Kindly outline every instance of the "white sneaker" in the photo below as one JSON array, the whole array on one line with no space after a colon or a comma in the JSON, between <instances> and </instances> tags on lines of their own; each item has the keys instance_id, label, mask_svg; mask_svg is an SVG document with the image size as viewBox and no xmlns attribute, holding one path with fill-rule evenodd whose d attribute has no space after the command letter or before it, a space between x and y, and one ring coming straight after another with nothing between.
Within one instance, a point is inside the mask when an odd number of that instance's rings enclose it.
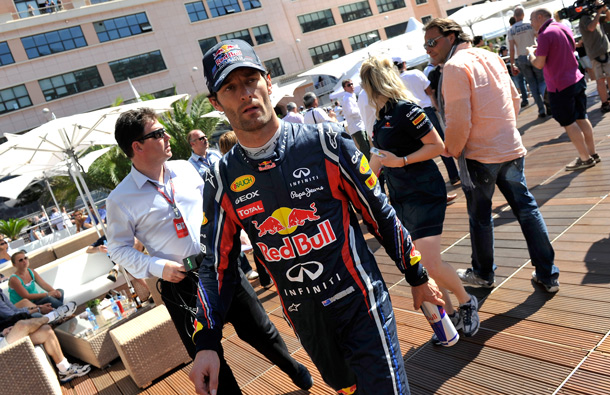
<instances>
[{"instance_id":1,"label":"white sneaker","mask_svg":"<svg viewBox=\"0 0 610 395\"><path fill-rule=\"evenodd\" d=\"M259 276L259 275L255 270L251 270L247 273L246 274L246 278L249 280L253 280L258 278Z\"/></svg>"},{"instance_id":2,"label":"white sneaker","mask_svg":"<svg viewBox=\"0 0 610 395\"><path fill-rule=\"evenodd\" d=\"M59 378L61 383L66 383L74 378L83 376L90 372L91 368L90 365L81 365L74 363L72 363L69 368L69 369L64 372L58 372Z\"/></svg>"}]
</instances>

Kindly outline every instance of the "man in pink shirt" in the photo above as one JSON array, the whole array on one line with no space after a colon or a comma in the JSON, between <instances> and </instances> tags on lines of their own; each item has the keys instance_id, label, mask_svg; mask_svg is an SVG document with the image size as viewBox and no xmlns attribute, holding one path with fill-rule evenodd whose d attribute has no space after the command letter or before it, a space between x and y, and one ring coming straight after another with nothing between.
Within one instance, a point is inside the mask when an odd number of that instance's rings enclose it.
<instances>
[{"instance_id":1,"label":"man in pink shirt","mask_svg":"<svg viewBox=\"0 0 610 395\"><path fill-rule=\"evenodd\" d=\"M472 268L457 270L463 282L489 288L495 285L494 243L492 209L492 199L496 184L511 207L518 220L527 243L531 260L535 268L533 275L534 281L543 285L547 292L556 293L559 288L559 270L554 264L554 251L550 242L547 229L534 197L527 188L524 172L524 158L526 151L516 126L516 119L520 106L520 97L501 58L497 54L478 48L472 48L470 38L454 20L435 18L425 28L425 47L434 64L444 64L440 85L439 106L446 122L445 137L446 153L459 159L462 187L466 197L469 217L472 252Z\"/></svg>"},{"instance_id":2,"label":"man in pink shirt","mask_svg":"<svg viewBox=\"0 0 610 395\"><path fill-rule=\"evenodd\" d=\"M577 150L579 157L565 167L566 172L593 167L600 159L596 151L592 127L587 115L586 83L583 74L579 71L577 61L574 55L575 45L571 30L562 24L554 21L552 15L548 9L540 8L533 11L531 15L531 23L534 30L538 32L538 48L528 47L528 57L533 66L543 70L547 85L553 118L565 129L570 139Z\"/></svg>"}]
</instances>

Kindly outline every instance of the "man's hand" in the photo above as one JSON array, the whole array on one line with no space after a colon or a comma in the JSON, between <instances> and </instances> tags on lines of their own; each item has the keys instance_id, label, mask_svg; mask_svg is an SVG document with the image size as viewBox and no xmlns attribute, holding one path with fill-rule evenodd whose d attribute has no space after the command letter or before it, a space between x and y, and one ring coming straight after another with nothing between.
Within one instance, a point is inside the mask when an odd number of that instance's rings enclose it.
<instances>
[{"instance_id":1,"label":"man's hand","mask_svg":"<svg viewBox=\"0 0 610 395\"><path fill-rule=\"evenodd\" d=\"M108 249L106 245L101 245L97 247L99 252L107 254L108 253Z\"/></svg>"},{"instance_id":2,"label":"man's hand","mask_svg":"<svg viewBox=\"0 0 610 395\"><path fill-rule=\"evenodd\" d=\"M432 303L436 305L444 306L445 302L441 298L442 294L433 279L429 278L428 282L421 285L415 287L411 287L413 299L414 306L415 310L419 310L423 301L427 301Z\"/></svg>"},{"instance_id":3,"label":"man's hand","mask_svg":"<svg viewBox=\"0 0 610 395\"><path fill-rule=\"evenodd\" d=\"M13 326L12 326L5 328L2 332L2 336L6 338L13 328Z\"/></svg>"},{"instance_id":4,"label":"man's hand","mask_svg":"<svg viewBox=\"0 0 610 395\"><path fill-rule=\"evenodd\" d=\"M52 303L47 303L45 304L37 306L40 308L40 312L43 314L46 314L54 310L54 309L51 304Z\"/></svg>"},{"instance_id":5,"label":"man's hand","mask_svg":"<svg viewBox=\"0 0 610 395\"><path fill-rule=\"evenodd\" d=\"M189 377L195 386L196 393L202 395L216 395L218 386L218 379L220 363L217 352L212 350L203 350L198 352L194 361L192 367Z\"/></svg>"},{"instance_id":6,"label":"man's hand","mask_svg":"<svg viewBox=\"0 0 610 395\"><path fill-rule=\"evenodd\" d=\"M162 274L163 280L175 283L182 281L185 277L185 270L183 265L179 263L172 261L166 261Z\"/></svg>"}]
</instances>

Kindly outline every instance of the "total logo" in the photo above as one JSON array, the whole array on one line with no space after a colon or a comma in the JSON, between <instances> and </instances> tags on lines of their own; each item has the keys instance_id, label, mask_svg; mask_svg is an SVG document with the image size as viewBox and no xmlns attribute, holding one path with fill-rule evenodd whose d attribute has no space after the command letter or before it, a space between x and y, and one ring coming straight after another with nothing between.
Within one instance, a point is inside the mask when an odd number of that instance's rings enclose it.
<instances>
[{"instance_id":1,"label":"total logo","mask_svg":"<svg viewBox=\"0 0 610 395\"><path fill-rule=\"evenodd\" d=\"M284 259L287 260L296 258L297 255L302 257L307 255L313 250L319 250L328 245L336 241L336 236L328 219L317 225L319 232L311 237L304 233L300 233L290 237L284 237L282 246L278 248L268 246L264 243L260 242L256 243L267 262L276 262ZM308 270L308 277L313 278L320 275L321 272ZM302 278L299 274L295 273L295 278Z\"/></svg>"}]
</instances>

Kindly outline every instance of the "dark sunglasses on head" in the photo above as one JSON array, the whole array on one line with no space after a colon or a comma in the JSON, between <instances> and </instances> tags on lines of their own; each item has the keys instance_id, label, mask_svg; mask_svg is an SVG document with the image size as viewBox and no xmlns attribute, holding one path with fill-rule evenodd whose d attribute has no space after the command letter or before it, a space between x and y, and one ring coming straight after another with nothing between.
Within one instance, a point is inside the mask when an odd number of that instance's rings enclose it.
<instances>
[{"instance_id":1,"label":"dark sunglasses on head","mask_svg":"<svg viewBox=\"0 0 610 395\"><path fill-rule=\"evenodd\" d=\"M423 44L424 49L432 48L436 46L437 44L437 40L438 40L443 37L444 37L444 35L440 35L440 36L425 41L424 46Z\"/></svg>"},{"instance_id":2,"label":"dark sunglasses on head","mask_svg":"<svg viewBox=\"0 0 610 395\"><path fill-rule=\"evenodd\" d=\"M160 128L149 133L138 139L136 140L142 142L147 139L153 138L158 140L159 139L164 137L166 132L164 128Z\"/></svg>"}]
</instances>

